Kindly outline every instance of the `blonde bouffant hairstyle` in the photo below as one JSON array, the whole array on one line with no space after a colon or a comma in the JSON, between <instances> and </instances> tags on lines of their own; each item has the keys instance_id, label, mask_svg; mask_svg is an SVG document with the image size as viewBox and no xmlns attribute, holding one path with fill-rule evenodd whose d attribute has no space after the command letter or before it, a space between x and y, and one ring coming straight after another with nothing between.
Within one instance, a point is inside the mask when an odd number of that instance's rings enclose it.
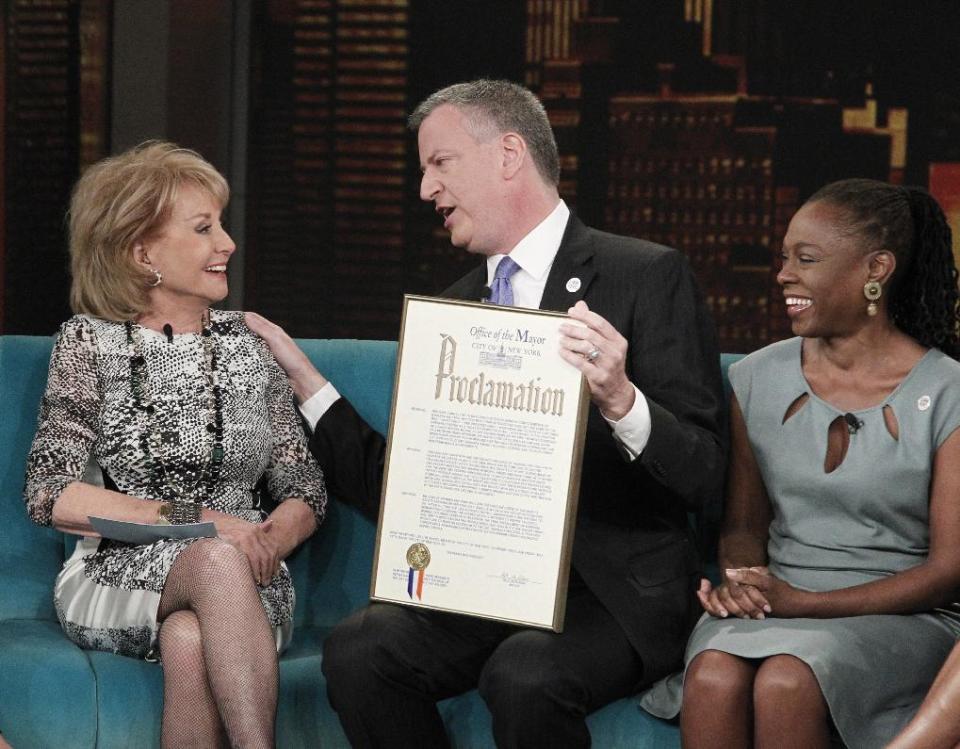
<instances>
[{"instance_id":1,"label":"blonde bouffant hairstyle","mask_svg":"<svg viewBox=\"0 0 960 749\"><path fill-rule=\"evenodd\" d=\"M154 237L171 215L181 187L189 184L207 193L223 208L229 200L229 188L223 176L196 152L168 142L147 141L121 154L101 160L86 170L73 189L69 211L70 251L72 279L70 299L73 312L117 321L134 319L149 308L149 288L157 277L135 260L133 249L140 242Z\"/></svg>"}]
</instances>

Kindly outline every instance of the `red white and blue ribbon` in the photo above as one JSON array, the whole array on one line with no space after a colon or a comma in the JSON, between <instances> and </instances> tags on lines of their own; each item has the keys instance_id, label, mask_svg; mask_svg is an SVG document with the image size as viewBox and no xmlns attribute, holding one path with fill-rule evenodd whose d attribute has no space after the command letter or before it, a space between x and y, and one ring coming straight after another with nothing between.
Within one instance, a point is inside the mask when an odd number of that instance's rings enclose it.
<instances>
[{"instance_id":1,"label":"red white and blue ribbon","mask_svg":"<svg viewBox=\"0 0 960 749\"><path fill-rule=\"evenodd\" d=\"M422 600L422 595L424 576L425 570L422 569L418 571L411 567L409 569L408 576L407 589L408 595L412 600L415 596L417 600ZM416 585L414 588L414 581L416 577Z\"/></svg>"}]
</instances>

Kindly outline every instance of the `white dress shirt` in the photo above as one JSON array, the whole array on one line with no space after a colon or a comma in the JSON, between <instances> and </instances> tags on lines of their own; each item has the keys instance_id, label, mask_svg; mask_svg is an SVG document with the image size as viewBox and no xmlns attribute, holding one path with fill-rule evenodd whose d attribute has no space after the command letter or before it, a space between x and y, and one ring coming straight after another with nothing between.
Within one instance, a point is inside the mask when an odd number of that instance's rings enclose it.
<instances>
[{"instance_id":1,"label":"white dress shirt","mask_svg":"<svg viewBox=\"0 0 960 749\"><path fill-rule=\"evenodd\" d=\"M510 278L515 306L534 309L539 308L548 275L560 246L570 215L569 209L561 199L554 210L510 251L509 255L520 268ZM631 411L618 421L605 418L612 428L615 436L631 459L635 459L644 449L649 439L651 428L649 406L640 391L635 387L635 400ZM300 406L300 410L312 431L319 420L340 396L332 384L328 383ZM498 265L505 255L492 255L487 258L487 286L491 285Z\"/></svg>"}]
</instances>

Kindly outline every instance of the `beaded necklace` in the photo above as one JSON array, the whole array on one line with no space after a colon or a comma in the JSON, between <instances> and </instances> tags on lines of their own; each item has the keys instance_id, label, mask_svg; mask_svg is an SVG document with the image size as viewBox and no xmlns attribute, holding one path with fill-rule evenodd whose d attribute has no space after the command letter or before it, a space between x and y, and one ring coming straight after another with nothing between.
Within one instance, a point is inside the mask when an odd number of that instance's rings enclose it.
<instances>
[{"instance_id":1,"label":"beaded necklace","mask_svg":"<svg viewBox=\"0 0 960 749\"><path fill-rule=\"evenodd\" d=\"M174 471L170 470L163 439L158 422L157 409L150 395L150 382L141 330L130 321L124 322L130 360L130 384L136 410L145 416L148 427L141 432L141 447L151 462L152 483L163 491L165 499L170 501L169 521L174 524L198 522L203 505L218 482L224 457L222 399L218 376L218 360L214 334L209 326L209 310L202 321L201 339L203 351L207 415L206 433L211 436L209 456L204 465L195 472L195 478L188 472L187 481L179 479Z\"/></svg>"}]
</instances>

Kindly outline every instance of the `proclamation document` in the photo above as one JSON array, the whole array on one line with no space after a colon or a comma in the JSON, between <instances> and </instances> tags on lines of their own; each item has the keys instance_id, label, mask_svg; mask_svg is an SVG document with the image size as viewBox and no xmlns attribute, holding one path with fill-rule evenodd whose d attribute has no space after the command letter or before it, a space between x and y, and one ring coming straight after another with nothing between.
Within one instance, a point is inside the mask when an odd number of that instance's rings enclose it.
<instances>
[{"instance_id":1,"label":"proclamation document","mask_svg":"<svg viewBox=\"0 0 960 749\"><path fill-rule=\"evenodd\" d=\"M558 313L406 295L404 307L371 590L373 599L506 621L522 625L562 631L589 395L583 375L559 356L559 326L569 318Z\"/></svg>"}]
</instances>

